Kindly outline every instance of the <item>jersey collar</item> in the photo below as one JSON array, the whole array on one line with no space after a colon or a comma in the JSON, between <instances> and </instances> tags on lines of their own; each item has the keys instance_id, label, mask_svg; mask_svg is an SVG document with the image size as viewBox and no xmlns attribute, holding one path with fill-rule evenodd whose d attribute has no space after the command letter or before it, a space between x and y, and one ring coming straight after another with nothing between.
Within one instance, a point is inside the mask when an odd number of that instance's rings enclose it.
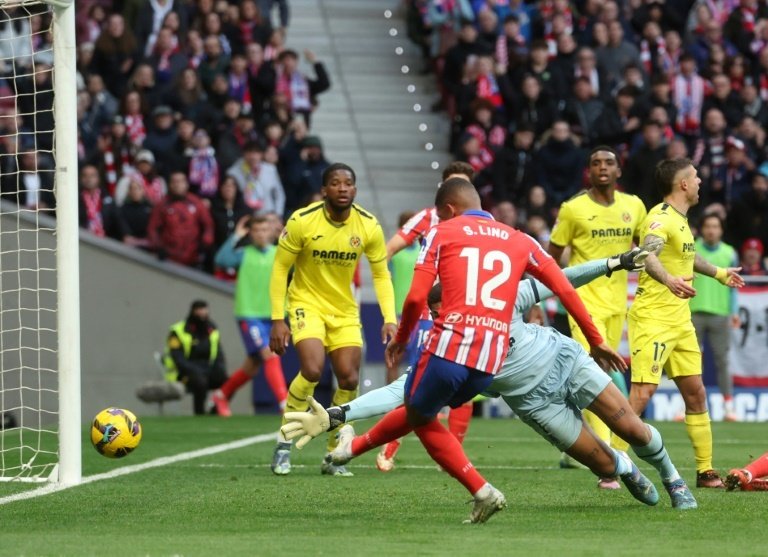
<instances>
[{"instance_id":1,"label":"jersey collar","mask_svg":"<svg viewBox=\"0 0 768 557\"><path fill-rule=\"evenodd\" d=\"M468 210L463 213L463 215L468 216L477 216L487 218L493 220L495 220L493 216L489 212L481 210Z\"/></svg>"}]
</instances>

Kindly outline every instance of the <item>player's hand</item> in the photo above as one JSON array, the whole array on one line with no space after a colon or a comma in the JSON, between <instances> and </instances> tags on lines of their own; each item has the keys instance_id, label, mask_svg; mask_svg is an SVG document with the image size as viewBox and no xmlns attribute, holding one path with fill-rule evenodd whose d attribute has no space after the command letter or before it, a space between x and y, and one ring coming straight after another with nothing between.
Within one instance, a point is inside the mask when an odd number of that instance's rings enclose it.
<instances>
[{"instance_id":1,"label":"player's hand","mask_svg":"<svg viewBox=\"0 0 768 557\"><path fill-rule=\"evenodd\" d=\"M284 320L273 320L270 335L270 341L269 343L271 351L280 356L284 354L289 343L291 334L289 327Z\"/></svg>"},{"instance_id":2,"label":"player's hand","mask_svg":"<svg viewBox=\"0 0 768 557\"><path fill-rule=\"evenodd\" d=\"M382 327L381 332L382 344L386 344L390 341L394 339L397 329L397 325L393 323L385 323Z\"/></svg>"},{"instance_id":3,"label":"player's hand","mask_svg":"<svg viewBox=\"0 0 768 557\"><path fill-rule=\"evenodd\" d=\"M730 318L729 323L730 321L730 327L734 329L739 329L741 326L741 320L739 316L740 315L731 315Z\"/></svg>"},{"instance_id":4,"label":"player's hand","mask_svg":"<svg viewBox=\"0 0 768 557\"><path fill-rule=\"evenodd\" d=\"M625 371L627 367L626 363L621 355L620 355L607 344L604 342L599 345L591 347L591 355L595 360L604 370L608 371L610 370Z\"/></svg>"},{"instance_id":5,"label":"player's hand","mask_svg":"<svg viewBox=\"0 0 768 557\"><path fill-rule=\"evenodd\" d=\"M306 412L288 412L283 415L287 423L280 428L283 435L288 441L300 437L296 444L297 449L302 449L310 440L327 431L330 426L329 414L322 405L317 402L312 396L308 396L307 399L311 410Z\"/></svg>"},{"instance_id":6,"label":"player's hand","mask_svg":"<svg viewBox=\"0 0 768 557\"><path fill-rule=\"evenodd\" d=\"M400 361L406 349L406 343L397 342L393 339L391 339L385 350L385 361L390 368L394 368Z\"/></svg>"},{"instance_id":7,"label":"player's hand","mask_svg":"<svg viewBox=\"0 0 768 557\"><path fill-rule=\"evenodd\" d=\"M248 234L249 230L248 223L251 217L250 215L246 215L239 219L235 226L234 233L238 238L242 238Z\"/></svg>"},{"instance_id":8,"label":"player's hand","mask_svg":"<svg viewBox=\"0 0 768 557\"><path fill-rule=\"evenodd\" d=\"M725 269L727 273L724 285L734 288L740 288L744 286L745 282L743 278L739 273L742 269L741 267L729 267Z\"/></svg>"},{"instance_id":9,"label":"player's hand","mask_svg":"<svg viewBox=\"0 0 768 557\"><path fill-rule=\"evenodd\" d=\"M676 296L683 299L688 299L693 297L696 295L696 291L689 283L693 280L693 276L685 277L678 277L670 276L666 283L667 288Z\"/></svg>"}]
</instances>

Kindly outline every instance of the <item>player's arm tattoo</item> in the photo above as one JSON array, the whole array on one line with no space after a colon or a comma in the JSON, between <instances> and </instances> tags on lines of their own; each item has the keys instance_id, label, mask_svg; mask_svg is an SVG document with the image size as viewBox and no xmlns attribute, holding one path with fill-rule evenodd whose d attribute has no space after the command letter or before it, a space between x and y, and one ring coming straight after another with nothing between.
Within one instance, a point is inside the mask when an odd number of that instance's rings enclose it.
<instances>
[{"instance_id":1,"label":"player's arm tattoo","mask_svg":"<svg viewBox=\"0 0 768 557\"><path fill-rule=\"evenodd\" d=\"M717 271L717 267L713 265L697 254L696 253L694 263L694 271L701 274L711 277L715 276Z\"/></svg>"},{"instance_id":2,"label":"player's arm tattoo","mask_svg":"<svg viewBox=\"0 0 768 557\"><path fill-rule=\"evenodd\" d=\"M645 261L645 272L658 282L665 285L670 276L659 260L657 254L652 253L648 255ZM657 237L653 235L647 235L644 240L644 244Z\"/></svg>"}]
</instances>

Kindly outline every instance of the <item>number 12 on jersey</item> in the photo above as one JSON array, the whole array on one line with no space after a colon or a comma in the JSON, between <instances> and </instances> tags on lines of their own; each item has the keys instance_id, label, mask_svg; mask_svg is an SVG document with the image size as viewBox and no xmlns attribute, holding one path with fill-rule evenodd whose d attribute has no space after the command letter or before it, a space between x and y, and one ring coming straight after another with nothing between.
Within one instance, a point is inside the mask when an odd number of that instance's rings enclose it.
<instances>
[{"instance_id":1,"label":"number 12 on jersey","mask_svg":"<svg viewBox=\"0 0 768 557\"><path fill-rule=\"evenodd\" d=\"M499 311L503 309L509 301L493 297L494 291L507 281L511 275L512 266L510 258L504 251L492 250L485 253L480 262L480 249L476 247L464 247L460 253L460 257L467 259L467 276L465 305L470 306L478 306L478 288L479 270L481 266L483 270L496 272L479 287L479 296L481 305L486 308ZM500 269L496 270L500 263Z\"/></svg>"}]
</instances>

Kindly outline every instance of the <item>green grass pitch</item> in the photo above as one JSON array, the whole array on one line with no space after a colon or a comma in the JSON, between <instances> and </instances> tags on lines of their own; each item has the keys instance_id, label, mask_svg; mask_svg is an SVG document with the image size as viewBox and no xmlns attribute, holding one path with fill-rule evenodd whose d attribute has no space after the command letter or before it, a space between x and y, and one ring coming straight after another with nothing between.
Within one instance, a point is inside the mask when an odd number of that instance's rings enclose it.
<instances>
[{"instance_id":1,"label":"green grass pitch","mask_svg":"<svg viewBox=\"0 0 768 557\"><path fill-rule=\"evenodd\" d=\"M295 471L288 477L274 477L268 468L274 444L269 442L84 485L49 495L0 505L0 555L230 556L351 555L457 555L461 556L520 555L636 555L641 556L678 555L765 555L768 538L765 522L768 493L738 493L693 489L701 508L686 512L672 511L665 491L658 506L649 508L633 500L625 488L615 492L599 491L592 475L586 471L557 469L558 453L518 420L473 420L465 445L469 456L489 480L505 492L510 506L483 525L462 525L470 510L469 496L459 484L437 469L412 435L404 441L395 471L385 475L375 470L373 452L353 463L354 478L321 477L318 468L326 441L317 439L302 451L294 451ZM144 437L138 450L124 459L112 461L97 454L84 435L84 476L275 430L276 417L237 417L227 420L211 417L143 418ZM768 450L768 424L714 424L715 464L724 471ZM682 424L657 424L680 471L690 483L694 483L693 455ZM26 485L0 484L0 497L35 487ZM661 491L661 483L647 464L639 464ZM361 431L373 422L356 424Z\"/></svg>"}]
</instances>

